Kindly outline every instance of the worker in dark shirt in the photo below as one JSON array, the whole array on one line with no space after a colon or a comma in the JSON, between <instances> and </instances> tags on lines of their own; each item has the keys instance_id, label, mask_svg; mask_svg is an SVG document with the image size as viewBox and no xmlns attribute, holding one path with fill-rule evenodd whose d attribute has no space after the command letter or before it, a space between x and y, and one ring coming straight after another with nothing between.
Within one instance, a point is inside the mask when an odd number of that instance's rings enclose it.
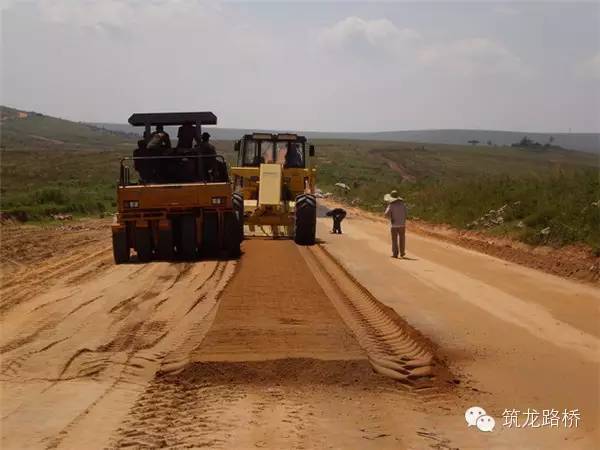
<instances>
[{"instance_id":1,"label":"worker in dark shirt","mask_svg":"<svg viewBox=\"0 0 600 450\"><path fill-rule=\"evenodd\" d=\"M178 139L177 148L190 149L193 147L193 143L196 136L196 128L193 124L187 123L179 127L178 132Z\"/></svg>"},{"instance_id":2,"label":"worker in dark shirt","mask_svg":"<svg viewBox=\"0 0 600 450\"><path fill-rule=\"evenodd\" d=\"M346 211L341 208L336 208L325 213L328 217L332 217L333 221L333 225L332 234L342 234L341 225L342 220L346 217Z\"/></svg>"},{"instance_id":3,"label":"worker in dark shirt","mask_svg":"<svg viewBox=\"0 0 600 450\"><path fill-rule=\"evenodd\" d=\"M197 180L197 168L198 162L196 156L198 150L192 149L194 141L196 137L196 127L190 123L185 123L178 128L178 138L177 147L173 155L181 158L175 161L171 160L167 163L174 166L177 173L175 175L180 182L192 182Z\"/></svg>"},{"instance_id":4,"label":"worker in dark shirt","mask_svg":"<svg viewBox=\"0 0 600 450\"><path fill-rule=\"evenodd\" d=\"M205 156L216 156L216 150L214 146L209 142L210 138L210 134L208 132L204 132L201 137L201 141L197 147L199 154Z\"/></svg>"},{"instance_id":5,"label":"worker in dark shirt","mask_svg":"<svg viewBox=\"0 0 600 450\"><path fill-rule=\"evenodd\" d=\"M197 154L202 157L199 162L202 169L202 175L205 181L218 181L219 177L219 169L216 158L216 149L210 142L210 133L204 132L201 136L201 141L196 148Z\"/></svg>"},{"instance_id":6,"label":"worker in dark shirt","mask_svg":"<svg viewBox=\"0 0 600 450\"><path fill-rule=\"evenodd\" d=\"M134 169L138 172L139 176L139 181L143 184L151 182L156 181L156 176L154 164L151 160L145 159L149 156L152 156L146 145L146 141L143 139L138 141L138 147L134 150L133 154L134 158L141 158L139 159L134 159Z\"/></svg>"}]
</instances>

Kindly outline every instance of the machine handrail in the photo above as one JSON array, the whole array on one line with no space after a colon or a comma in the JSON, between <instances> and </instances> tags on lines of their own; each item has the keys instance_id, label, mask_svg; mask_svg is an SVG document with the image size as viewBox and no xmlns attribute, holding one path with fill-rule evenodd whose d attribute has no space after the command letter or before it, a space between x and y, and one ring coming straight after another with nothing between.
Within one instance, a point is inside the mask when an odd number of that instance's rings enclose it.
<instances>
[{"instance_id":1,"label":"machine handrail","mask_svg":"<svg viewBox=\"0 0 600 450\"><path fill-rule=\"evenodd\" d=\"M195 159L199 160L204 159L212 159L221 161L226 167L227 165L225 158L221 155L205 155L191 154L187 155L170 155L148 156L128 156L120 159L120 174L119 185L124 186L129 185L129 166L123 163L128 161L145 160L174 160ZM226 181L218 181L221 183L225 182L229 183L230 180L228 170L225 170ZM202 182L206 184L211 183L210 181L206 180L196 181L194 182ZM155 183L158 184L170 184L168 183ZM186 182L175 182L184 184Z\"/></svg>"}]
</instances>

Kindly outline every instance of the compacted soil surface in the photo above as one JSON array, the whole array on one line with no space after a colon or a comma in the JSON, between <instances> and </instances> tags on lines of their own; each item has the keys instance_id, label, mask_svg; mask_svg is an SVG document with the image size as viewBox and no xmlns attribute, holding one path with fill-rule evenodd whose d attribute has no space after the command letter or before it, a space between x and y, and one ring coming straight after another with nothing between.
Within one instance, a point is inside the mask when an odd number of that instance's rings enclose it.
<instances>
[{"instance_id":1,"label":"compacted soil surface","mask_svg":"<svg viewBox=\"0 0 600 450\"><path fill-rule=\"evenodd\" d=\"M345 235L329 235L330 222L319 218L317 246L299 247L287 239L247 238L240 260L162 261L113 265L108 220L73 221L60 227L2 226L2 283L0 287L0 379L1 447L8 449L35 448L355 448L425 449L484 448L598 448L600 294L595 287L563 279L425 236L409 233L407 259L390 259L387 225L353 214L343 224ZM465 423L465 409L478 405L497 421L494 431L483 432ZM558 410L559 426L524 426L527 409L539 411ZM518 409L519 427L506 425L503 412ZM577 426L561 421L564 410L578 410Z\"/></svg>"}]
</instances>

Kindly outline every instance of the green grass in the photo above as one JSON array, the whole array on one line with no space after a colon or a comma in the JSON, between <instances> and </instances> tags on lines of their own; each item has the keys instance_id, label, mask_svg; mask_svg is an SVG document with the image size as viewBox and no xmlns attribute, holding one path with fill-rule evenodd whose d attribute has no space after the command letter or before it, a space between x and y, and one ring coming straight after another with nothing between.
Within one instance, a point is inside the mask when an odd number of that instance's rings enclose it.
<instances>
[{"instance_id":1,"label":"green grass","mask_svg":"<svg viewBox=\"0 0 600 450\"><path fill-rule=\"evenodd\" d=\"M56 213L68 213L78 215L99 214L115 210L115 189L120 157L125 156L126 151L58 151L16 150L4 152L2 156L2 173L1 204L2 210L9 213L24 212L30 220L43 220Z\"/></svg>"},{"instance_id":2,"label":"green grass","mask_svg":"<svg viewBox=\"0 0 600 450\"><path fill-rule=\"evenodd\" d=\"M557 149L526 150L507 147L488 147L338 140L314 141L317 149L318 187L325 192L333 192L340 200L368 210L381 212L384 208L383 195L393 189L398 189L409 205L410 215L435 223L444 223L464 229L476 219L507 204L503 223L481 230L495 235L508 235L529 243L559 246L574 243L584 243L600 251L600 207L592 205L600 199L600 188L598 155ZM58 212L82 216L111 214L115 211L115 192L120 158L131 155L137 137L107 132L72 122L36 115L18 119L18 111L2 108L2 147L0 205L3 212L26 214L29 220L44 221ZM230 161L234 156L231 142L216 142L217 150ZM350 186L350 191L344 191L334 185L340 181Z\"/></svg>"},{"instance_id":3,"label":"green grass","mask_svg":"<svg viewBox=\"0 0 600 450\"><path fill-rule=\"evenodd\" d=\"M534 151L509 148L492 148L392 143L337 141L321 141L319 147L319 170L318 183L321 190L332 192L341 200L371 211L382 211L385 207L382 196L393 189L399 190L409 206L410 215L435 223L444 223L459 228L467 228L470 223L492 210L509 204L503 216L505 223L489 227L478 227L492 234L507 235L531 244L547 244L557 246L576 243L585 243L600 251L600 208L594 205L600 198L600 184L597 155L555 149ZM336 181L350 185L350 191L345 191L335 186ZM540 232L549 227L545 234ZM409 177L403 177L398 170Z\"/></svg>"},{"instance_id":4,"label":"green grass","mask_svg":"<svg viewBox=\"0 0 600 450\"><path fill-rule=\"evenodd\" d=\"M0 208L9 214L24 213L30 221L46 221L54 214L66 213L78 216L112 214L116 209L115 201L120 159L131 155L134 145L125 146L119 145L117 149L95 150L60 150L56 149L10 150L2 152L0 176L2 180L0 190ZM223 154L232 155L232 143L217 143L217 149Z\"/></svg>"},{"instance_id":5,"label":"green grass","mask_svg":"<svg viewBox=\"0 0 600 450\"><path fill-rule=\"evenodd\" d=\"M134 137L128 134L111 131L83 124L29 112L25 113L14 109L1 106L0 111L2 119L2 147L6 149L89 149L110 148L123 145L134 141ZM24 116L20 118L19 113Z\"/></svg>"}]
</instances>

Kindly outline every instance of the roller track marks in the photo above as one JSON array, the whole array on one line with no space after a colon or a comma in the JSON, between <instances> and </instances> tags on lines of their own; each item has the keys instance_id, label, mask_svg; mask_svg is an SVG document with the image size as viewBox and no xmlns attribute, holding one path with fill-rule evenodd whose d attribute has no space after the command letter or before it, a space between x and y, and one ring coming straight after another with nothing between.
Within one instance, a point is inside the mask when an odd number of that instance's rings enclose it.
<instances>
[{"instance_id":1,"label":"roller track marks","mask_svg":"<svg viewBox=\"0 0 600 450\"><path fill-rule=\"evenodd\" d=\"M362 286L321 246L301 247L300 251L314 275L330 298L346 324L353 332L361 346L366 350L371 364L377 372L395 379L412 388L421 389L431 388L439 381L445 381L448 373L434 357L431 345L392 310L384 306Z\"/></svg>"}]
</instances>

